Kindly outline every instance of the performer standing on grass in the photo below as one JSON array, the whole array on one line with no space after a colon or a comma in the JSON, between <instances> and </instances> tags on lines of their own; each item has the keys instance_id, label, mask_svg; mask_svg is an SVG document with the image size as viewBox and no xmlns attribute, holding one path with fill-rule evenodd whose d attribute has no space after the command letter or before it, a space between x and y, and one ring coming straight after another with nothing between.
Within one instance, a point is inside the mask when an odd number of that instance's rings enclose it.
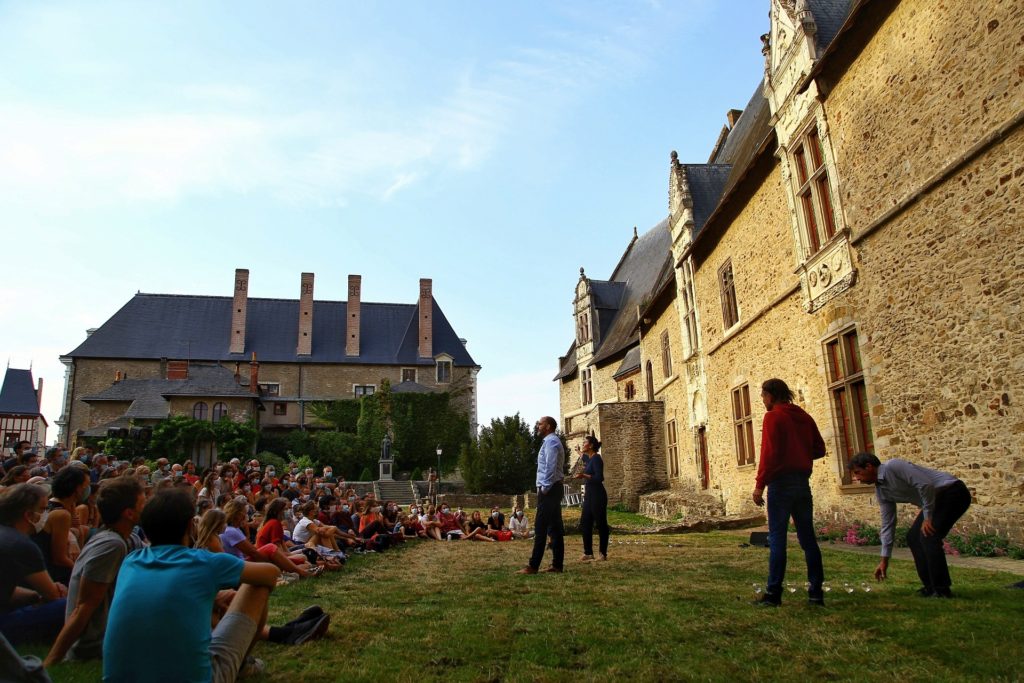
<instances>
[{"instance_id":1,"label":"performer standing on grass","mask_svg":"<svg viewBox=\"0 0 1024 683\"><path fill-rule=\"evenodd\" d=\"M562 573L564 556L564 533L561 509L561 503L564 491L563 476L564 451L560 440L555 433L557 426L556 420L549 416L544 416L536 424L536 431L543 439L538 455L538 465L536 478L537 496L537 508L534 532L534 548L528 566L518 570L518 574L534 574L538 573L545 549L546 540L551 536L552 564L544 572Z\"/></svg>"},{"instance_id":2,"label":"performer standing on grass","mask_svg":"<svg viewBox=\"0 0 1024 683\"><path fill-rule=\"evenodd\" d=\"M580 523L583 540L583 552L582 561L594 561L592 533L596 523L599 537L599 560L607 560L607 555L610 531L607 519L607 493L603 484L603 459L599 451L601 444L593 435L585 436L583 447L583 457L587 459L584 468L576 477L584 480L585 492Z\"/></svg>"},{"instance_id":3,"label":"performer standing on grass","mask_svg":"<svg viewBox=\"0 0 1024 683\"><path fill-rule=\"evenodd\" d=\"M767 508L770 554L768 580L764 596L757 604L764 606L777 606L781 604L782 588L786 567L787 536L789 519L793 518L799 542L805 554L809 583L808 602L813 605L824 606L822 587L824 579L822 560L813 525L813 501L809 483L813 460L823 457L825 453L824 442L814 421L804 410L792 403L793 393L782 379L769 379L763 383L761 397L767 411L763 420L760 461L752 499L757 506L764 505L764 489L768 491Z\"/></svg>"}]
</instances>

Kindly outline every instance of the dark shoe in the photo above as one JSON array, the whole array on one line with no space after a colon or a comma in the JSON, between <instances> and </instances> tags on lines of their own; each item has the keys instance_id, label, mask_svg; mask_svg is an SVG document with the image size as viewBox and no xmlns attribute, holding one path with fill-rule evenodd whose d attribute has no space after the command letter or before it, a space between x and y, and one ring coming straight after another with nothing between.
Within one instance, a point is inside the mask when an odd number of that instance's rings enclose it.
<instances>
[{"instance_id":1,"label":"dark shoe","mask_svg":"<svg viewBox=\"0 0 1024 683\"><path fill-rule=\"evenodd\" d=\"M928 598L932 597L936 594L933 588L927 587L922 587L915 592L918 597Z\"/></svg>"},{"instance_id":2,"label":"dark shoe","mask_svg":"<svg viewBox=\"0 0 1024 683\"><path fill-rule=\"evenodd\" d=\"M559 567L550 566L542 571L545 573L563 573L563 568Z\"/></svg>"},{"instance_id":3,"label":"dark shoe","mask_svg":"<svg viewBox=\"0 0 1024 683\"><path fill-rule=\"evenodd\" d=\"M944 588L935 588L932 597L939 598L943 598L948 599L953 597L952 593L949 587Z\"/></svg>"},{"instance_id":4,"label":"dark shoe","mask_svg":"<svg viewBox=\"0 0 1024 683\"><path fill-rule=\"evenodd\" d=\"M285 626L293 626L301 622L307 621L318 617L324 614L323 609L318 605L313 605L306 608L293 620L286 622Z\"/></svg>"},{"instance_id":5,"label":"dark shoe","mask_svg":"<svg viewBox=\"0 0 1024 683\"><path fill-rule=\"evenodd\" d=\"M1024 590L1024 581L1021 581L1014 584L1007 586L1008 589L1019 589Z\"/></svg>"},{"instance_id":6,"label":"dark shoe","mask_svg":"<svg viewBox=\"0 0 1024 683\"><path fill-rule=\"evenodd\" d=\"M538 573L537 569L531 566L527 566L515 572L516 574L529 575L533 575Z\"/></svg>"},{"instance_id":7,"label":"dark shoe","mask_svg":"<svg viewBox=\"0 0 1024 683\"><path fill-rule=\"evenodd\" d=\"M823 595L813 596L815 595L809 595L808 600L808 605L812 606L821 607L825 606Z\"/></svg>"},{"instance_id":8,"label":"dark shoe","mask_svg":"<svg viewBox=\"0 0 1024 683\"><path fill-rule=\"evenodd\" d=\"M754 602L754 605L761 607L779 607L781 604L781 595L776 595L765 593L762 597Z\"/></svg>"},{"instance_id":9,"label":"dark shoe","mask_svg":"<svg viewBox=\"0 0 1024 683\"><path fill-rule=\"evenodd\" d=\"M298 624L292 627L292 633L285 639L285 644L294 645L299 645L311 640L322 637L326 632L330 622L330 615L326 614L321 614L318 618L312 619Z\"/></svg>"}]
</instances>

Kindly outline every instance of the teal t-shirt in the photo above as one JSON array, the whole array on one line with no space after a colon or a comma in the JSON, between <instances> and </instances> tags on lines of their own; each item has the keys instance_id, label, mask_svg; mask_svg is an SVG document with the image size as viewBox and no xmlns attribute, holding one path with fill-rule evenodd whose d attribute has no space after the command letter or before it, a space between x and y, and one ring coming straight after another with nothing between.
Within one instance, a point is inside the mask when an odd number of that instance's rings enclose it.
<instances>
[{"instance_id":1,"label":"teal t-shirt","mask_svg":"<svg viewBox=\"0 0 1024 683\"><path fill-rule=\"evenodd\" d=\"M103 680L113 682L143 682L208 683L212 677L209 651L213 602L218 591L239 585L244 562L230 554L191 549L181 545L167 545L141 549L127 555L118 575L103 645Z\"/></svg>"}]
</instances>

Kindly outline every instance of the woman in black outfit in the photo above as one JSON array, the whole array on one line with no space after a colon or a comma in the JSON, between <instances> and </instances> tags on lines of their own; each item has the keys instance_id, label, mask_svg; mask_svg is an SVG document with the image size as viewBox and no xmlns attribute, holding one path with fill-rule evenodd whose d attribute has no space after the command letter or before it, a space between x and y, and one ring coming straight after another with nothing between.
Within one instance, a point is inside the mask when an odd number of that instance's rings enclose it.
<instances>
[{"instance_id":1,"label":"woman in black outfit","mask_svg":"<svg viewBox=\"0 0 1024 683\"><path fill-rule=\"evenodd\" d=\"M584 552L581 561L593 561L592 536L593 528L596 522L599 536L599 560L606 560L609 540L609 528L607 520L607 494L603 484L603 459L599 452L601 443L593 435L585 437L582 451L586 464L582 472L576 477L584 479L585 493L580 524L582 532Z\"/></svg>"}]
</instances>

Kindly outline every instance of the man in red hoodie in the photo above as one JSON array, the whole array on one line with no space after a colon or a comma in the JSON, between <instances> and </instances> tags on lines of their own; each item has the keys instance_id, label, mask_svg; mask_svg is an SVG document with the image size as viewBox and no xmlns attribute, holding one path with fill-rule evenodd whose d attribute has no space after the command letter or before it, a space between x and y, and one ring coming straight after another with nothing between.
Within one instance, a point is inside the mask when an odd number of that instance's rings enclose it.
<instances>
[{"instance_id":1,"label":"man in red hoodie","mask_svg":"<svg viewBox=\"0 0 1024 683\"><path fill-rule=\"evenodd\" d=\"M825 455L824 442L814 421L804 410L792 403L793 393L782 379L769 379L763 383L761 397L767 411L763 421L760 460L752 499L757 506L764 506L764 491L767 486L767 511L770 550L769 573L765 594L758 604L764 606L777 606L781 604L782 586L785 577L788 522L792 515L799 542L805 554L809 582L808 600L811 605L823 605L822 584L824 580L822 558L813 527L813 502L809 482L813 461Z\"/></svg>"}]
</instances>

